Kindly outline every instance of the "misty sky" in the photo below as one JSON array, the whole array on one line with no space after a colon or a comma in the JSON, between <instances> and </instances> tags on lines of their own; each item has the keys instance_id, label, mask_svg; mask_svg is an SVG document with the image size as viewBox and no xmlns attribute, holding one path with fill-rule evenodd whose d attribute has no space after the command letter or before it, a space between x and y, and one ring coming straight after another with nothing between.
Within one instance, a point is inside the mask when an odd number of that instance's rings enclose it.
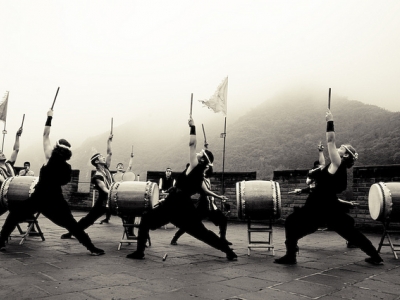
<instances>
[{"instance_id":1,"label":"misty sky","mask_svg":"<svg viewBox=\"0 0 400 300\"><path fill-rule=\"evenodd\" d=\"M87 138L109 130L112 116L115 127L133 119L144 129L157 125L163 135L165 126L187 126L191 92L196 100L209 98L223 79L229 75L228 104L228 125L231 116L238 116L283 91L303 86L315 89L321 93L321 101L327 101L328 88L332 88L333 100L335 95L376 105L392 111L400 111L399 91L400 73L400 1L337 1L276 1L133 1L70 1L21 1L0 0L0 96L10 90L7 123L7 134L4 150L9 156L14 140L14 135L21 123L23 114L26 113L20 156L32 143L40 143L47 110L51 105L58 86L60 91L55 105L51 141L64 137L76 147ZM209 118L223 120L223 115L215 115L195 100L193 117L198 125Z\"/></svg>"}]
</instances>

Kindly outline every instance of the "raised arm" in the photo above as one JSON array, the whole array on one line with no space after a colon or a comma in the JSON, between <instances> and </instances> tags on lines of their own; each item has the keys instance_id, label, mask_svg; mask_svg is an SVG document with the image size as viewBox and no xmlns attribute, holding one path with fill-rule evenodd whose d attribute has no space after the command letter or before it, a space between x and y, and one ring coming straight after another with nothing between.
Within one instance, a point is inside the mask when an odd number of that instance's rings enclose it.
<instances>
[{"instance_id":1,"label":"raised arm","mask_svg":"<svg viewBox=\"0 0 400 300\"><path fill-rule=\"evenodd\" d=\"M45 158L47 163L51 155L52 151L52 149L49 137L50 133L50 129L53 116L53 110L50 109L47 113L47 118L44 129L43 138L43 146Z\"/></svg>"},{"instance_id":2,"label":"raised arm","mask_svg":"<svg viewBox=\"0 0 400 300\"><path fill-rule=\"evenodd\" d=\"M17 132L12 154L11 155L9 161L13 163L15 163L15 162L17 158L20 146L20 142L19 140L22 133L22 126Z\"/></svg>"},{"instance_id":3,"label":"raised arm","mask_svg":"<svg viewBox=\"0 0 400 300\"><path fill-rule=\"evenodd\" d=\"M194 122L192 118L191 116L188 122L190 128L190 132L189 151L189 160L190 164L186 172L186 174L189 174L193 168L197 166L198 163L196 149L197 142L196 135L196 130Z\"/></svg>"},{"instance_id":4,"label":"raised arm","mask_svg":"<svg viewBox=\"0 0 400 300\"><path fill-rule=\"evenodd\" d=\"M128 165L127 171L132 171L132 169L133 159L134 155L132 151Z\"/></svg>"},{"instance_id":5,"label":"raised arm","mask_svg":"<svg viewBox=\"0 0 400 300\"><path fill-rule=\"evenodd\" d=\"M106 164L108 168L110 167L111 163L112 153L111 146L113 135L114 134L110 134L108 139L107 142L107 151Z\"/></svg>"},{"instance_id":6,"label":"raised arm","mask_svg":"<svg viewBox=\"0 0 400 300\"><path fill-rule=\"evenodd\" d=\"M329 155L331 162L330 166L329 166L328 170L330 174L335 174L341 163L341 158L338 152L336 147L335 134L334 129L333 116L329 109L326 113L327 129L326 135L327 141L327 146Z\"/></svg>"}]
</instances>

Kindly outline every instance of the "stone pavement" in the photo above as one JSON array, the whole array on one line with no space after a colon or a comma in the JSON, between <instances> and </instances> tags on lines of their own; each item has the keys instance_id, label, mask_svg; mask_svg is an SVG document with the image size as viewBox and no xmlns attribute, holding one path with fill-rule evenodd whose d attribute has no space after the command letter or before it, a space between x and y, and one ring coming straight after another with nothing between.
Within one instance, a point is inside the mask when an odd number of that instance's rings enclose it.
<instances>
[{"instance_id":1,"label":"stone pavement","mask_svg":"<svg viewBox=\"0 0 400 300\"><path fill-rule=\"evenodd\" d=\"M95 224L87 230L95 245L105 250L107 254L93 258L86 249L75 240L61 240L60 235L66 231L41 216L39 221L46 239L43 243L39 237L30 237L23 245L19 245L20 238L14 237L8 244L6 252L0 252L0 299L153 299L195 299L289 299L400 299L400 261L395 259L389 247L383 247L382 254L385 264L381 266L373 266L364 262L365 254L358 249L347 249L344 240L335 233L328 231L320 231L301 240L298 264L294 266L286 266L274 264L273 259L284 254L284 229L278 226L274 227L275 257L267 249L254 249L247 257L247 227L245 223L231 223L228 227L228 238L239 257L237 262L228 262L224 254L187 235L182 236L176 247L168 244L176 230L173 225L151 232L152 246L147 249L145 260L131 260L124 257L134 249L137 244L125 245L118 252L117 247L122 234L121 220L113 215L110 224ZM381 235L367 233L368 237L377 245ZM208 228L218 233L218 228L209 222L204 222ZM86 213L74 211L74 216L78 219ZM3 214L0 218L1 226L7 214ZM162 261L164 253L168 253L167 259Z\"/></svg>"}]
</instances>

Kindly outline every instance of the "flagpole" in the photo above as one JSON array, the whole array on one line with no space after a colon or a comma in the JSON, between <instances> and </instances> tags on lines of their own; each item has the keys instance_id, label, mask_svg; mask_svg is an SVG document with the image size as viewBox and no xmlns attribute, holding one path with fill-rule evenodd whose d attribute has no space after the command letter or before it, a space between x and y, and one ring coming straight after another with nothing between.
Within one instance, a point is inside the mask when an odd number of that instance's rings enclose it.
<instances>
[{"instance_id":1,"label":"flagpole","mask_svg":"<svg viewBox=\"0 0 400 300\"><path fill-rule=\"evenodd\" d=\"M2 153L3 151L4 141L6 133L7 133L6 128L6 121L4 121L4 127L3 134L2 149Z\"/></svg>"},{"instance_id":2,"label":"flagpole","mask_svg":"<svg viewBox=\"0 0 400 300\"><path fill-rule=\"evenodd\" d=\"M225 116L224 127L224 131L223 135L224 139L223 146L223 155L222 172L222 180L221 178L222 184L222 192L223 196L225 193L224 178L224 174L225 158L225 152L226 136L226 118Z\"/></svg>"}]
</instances>

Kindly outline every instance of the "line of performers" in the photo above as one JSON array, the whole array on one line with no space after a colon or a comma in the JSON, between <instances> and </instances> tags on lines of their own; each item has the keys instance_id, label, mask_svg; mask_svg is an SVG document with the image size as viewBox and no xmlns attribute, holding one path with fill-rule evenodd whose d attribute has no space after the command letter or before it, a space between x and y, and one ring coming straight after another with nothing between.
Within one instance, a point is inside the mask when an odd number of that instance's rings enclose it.
<instances>
[{"instance_id":1,"label":"line of performers","mask_svg":"<svg viewBox=\"0 0 400 300\"><path fill-rule=\"evenodd\" d=\"M78 222L74 218L66 200L63 196L61 187L71 180L71 167L67 162L72 155L70 143L64 139L59 139L53 147L49 138L54 111L48 110L43 137L43 144L45 163L41 168L38 182L34 191L29 199L10 203L9 212L0 234L0 250L4 251L9 237L18 224L34 213L39 212L56 224L68 230L61 238L69 238L73 236L95 256L105 254L103 250L95 247L85 230L107 212L106 204L113 179L110 171L112 134L108 137L107 148L107 156L97 153L91 157L91 163L97 169L91 181L98 192L98 197L89 213ZM212 193L208 177L212 171L214 159L212 152L205 148L197 152L196 127L191 116L188 123L190 129L189 148L189 162L183 172L176 178L175 185L169 189L166 198L155 207L142 215L138 231L136 250L126 256L130 259L143 259L150 230L155 230L169 223L177 226L179 230L170 243L176 245L179 237L185 232L216 249L224 252L229 261L237 261L237 255L230 247L231 243L226 239L226 216L215 207L213 202L200 200L197 209L190 198L198 192L203 200L210 196L226 201L227 197ZM347 144L336 147L333 116L329 109L325 117L327 124L327 148L331 162L314 173L313 178L317 184L309 194L304 206L288 216L285 222L286 246L286 255L274 261L279 264L295 264L298 251L298 241L305 236L314 232L323 224L327 224L330 229L335 231L350 243L358 247L369 256L365 261L375 265L383 264L382 259L373 245L354 225L354 219L344 212L340 200L336 196L347 188L347 169L352 167L359 155L351 145ZM202 222L203 217L209 217L220 229L220 236L207 229ZM0 172L12 167L7 165L16 159L14 153L8 162L2 153L0 159Z\"/></svg>"}]
</instances>

